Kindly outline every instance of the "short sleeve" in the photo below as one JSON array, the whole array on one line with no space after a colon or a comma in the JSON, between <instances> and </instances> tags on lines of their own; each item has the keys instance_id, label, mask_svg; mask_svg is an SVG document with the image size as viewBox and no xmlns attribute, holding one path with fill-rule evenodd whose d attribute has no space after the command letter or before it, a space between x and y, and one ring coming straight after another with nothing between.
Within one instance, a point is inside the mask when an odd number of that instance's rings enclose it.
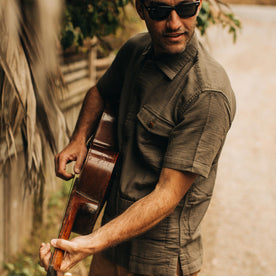
<instances>
[{"instance_id":1,"label":"short sleeve","mask_svg":"<svg viewBox=\"0 0 276 276\"><path fill-rule=\"evenodd\" d=\"M227 133L231 125L228 101L223 94L216 92L205 92L200 94L195 103L186 110L183 115L183 119L171 132L167 149L163 162L163 167L166 167L182 171L189 171L200 175L204 177L208 177L210 171L213 163L215 163L222 147Z\"/></svg>"}]
</instances>

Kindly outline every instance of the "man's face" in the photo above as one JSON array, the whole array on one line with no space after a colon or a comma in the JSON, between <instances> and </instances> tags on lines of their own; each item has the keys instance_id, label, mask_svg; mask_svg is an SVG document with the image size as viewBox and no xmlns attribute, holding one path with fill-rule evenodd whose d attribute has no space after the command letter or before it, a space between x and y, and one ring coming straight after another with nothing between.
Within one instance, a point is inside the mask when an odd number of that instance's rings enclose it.
<instances>
[{"instance_id":1,"label":"man's face","mask_svg":"<svg viewBox=\"0 0 276 276\"><path fill-rule=\"evenodd\" d=\"M141 0L137 0L136 5L137 10L140 16L145 22L152 39L153 47L155 55L166 54L175 54L182 53L185 49L187 44L194 32L196 25L196 18L199 12L202 0L200 0L200 5L197 10L196 14L188 18L181 18L175 10L171 10L167 18L163 19L159 21L151 18L149 12L146 7L155 7L156 5L167 6L175 6L181 3L188 3L195 2L192 0L185 1L181 0L144 0L144 2Z\"/></svg>"}]
</instances>

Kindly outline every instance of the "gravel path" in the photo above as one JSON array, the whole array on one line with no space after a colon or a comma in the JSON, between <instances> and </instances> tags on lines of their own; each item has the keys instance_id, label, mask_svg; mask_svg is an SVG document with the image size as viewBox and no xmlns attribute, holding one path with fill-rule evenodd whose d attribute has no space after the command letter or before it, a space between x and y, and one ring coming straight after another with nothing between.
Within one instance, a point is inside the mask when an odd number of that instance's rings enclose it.
<instances>
[{"instance_id":1,"label":"gravel path","mask_svg":"<svg viewBox=\"0 0 276 276\"><path fill-rule=\"evenodd\" d=\"M234 13L242 20L243 28L236 44L231 44L231 36L217 27L212 27L208 35L208 40L212 54L224 67L228 73L237 97L237 112L235 120L229 134L221 157L214 197L204 221L202 230L204 239L205 257L204 266L199 276L226 276L239 275L254 276L261 275L272 276L276 275L276 190L274 177L276 170L276 51L276 7L246 6L233 6Z\"/></svg>"}]
</instances>

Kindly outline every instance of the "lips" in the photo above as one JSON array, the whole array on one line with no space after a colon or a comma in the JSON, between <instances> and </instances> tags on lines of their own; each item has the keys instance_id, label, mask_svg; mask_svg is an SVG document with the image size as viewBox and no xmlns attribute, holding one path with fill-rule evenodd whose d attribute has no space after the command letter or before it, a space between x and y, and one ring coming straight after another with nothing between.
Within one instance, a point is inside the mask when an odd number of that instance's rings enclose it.
<instances>
[{"instance_id":1,"label":"lips","mask_svg":"<svg viewBox=\"0 0 276 276\"><path fill-rule=\"evenodd\" d=\"M185 34L183 33L167 33L163 35L166 37L177 37Z\"/></svg>"},{"instance_id":2,"label":"lips","mask_svg":"<svg viewBox=\"0 0 276 276\"><path fill-rule=\"evenodd\" d=\"M164 34L165 39L171 41L177 41L182 39L184 35L184 33L168 33Z\"/></svg>"},{"instance_id":3,"label":"lips","mask_svg":"<svg viewBox=\"0 0 276 276\"><path fill-rule=\"evenodd\" d=\"M163 35L166 37L177 37L185 34L183 33L167 33Z\"/></svg>"}]
</instances>

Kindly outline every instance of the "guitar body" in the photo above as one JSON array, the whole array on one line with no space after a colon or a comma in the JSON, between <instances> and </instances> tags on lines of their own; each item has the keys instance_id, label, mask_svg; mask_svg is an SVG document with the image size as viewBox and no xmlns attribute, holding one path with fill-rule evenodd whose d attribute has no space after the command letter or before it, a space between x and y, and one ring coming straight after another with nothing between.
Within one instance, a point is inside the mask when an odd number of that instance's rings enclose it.
<instances>
[{"instance_id":1,"label":"guitar body","mask_svg":"<svg viewBox=\"0 0 276 276\"><path fill-rule=\"evenodd\" d=\"M105 109L99 122L98 127L93 140L92 140L81 172L78 178L74 182L65 213L58 238L65 239L69 239L71 232L74 232L83 235L88 234L92 232L96 221L101 210L104 205L107 192L113 173L118 156L116 145L116 130L115 119L112 112L108 109ZM47 275L56 275L56 271L60 268L64 253L61 249L55 249L53 253Z\"/></svg>"},{"instance_id":2,"label":"guitar body","mask_svg":"<svg viewBox=\"0 0 276 276\"><path fill-rule=\"evenodd\" d=\"M118 153L116 147L116 141L115 137L116 129L114 117L106 110L105 110L99 123L97 131L88 151L87 157L78 181L78 193L92 200L91 202L82 206L78 211L75 222L71 231L83 235L91 233L95 224L97 218L104 204L108 189L118 156Z\"/></svg>"}]
</instances>

